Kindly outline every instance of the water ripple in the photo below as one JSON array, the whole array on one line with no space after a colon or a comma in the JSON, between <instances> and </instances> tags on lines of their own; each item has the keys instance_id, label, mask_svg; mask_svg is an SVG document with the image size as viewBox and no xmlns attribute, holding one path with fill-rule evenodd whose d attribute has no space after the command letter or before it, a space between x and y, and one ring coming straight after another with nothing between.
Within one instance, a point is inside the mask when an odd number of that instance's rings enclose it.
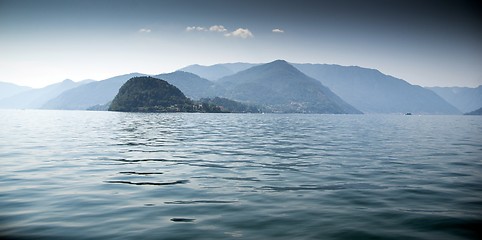
<instances>
[{"instance_id":1,"label":"water ripple","mask_svg":"<svg viewBox=\"0 0 482 240\"><path fill-rule=\"evenodd\" d=\"M222 204L235 203L239 201L235 201L217 200L184 200L179 201L175 201L163 202L166 204Z\"/></svg>"},{"instance_id":2,"label":"water ripple","mask_svg":"<svg viewBox=\"0 0 482 240\"><path fill-rule=\"evenodd\" d=\"M357 183L355 184L347 184L325 185L306 185L292 186L294 187L288 186L263 186L258 189L262 190L281 191L288 191L309 190L343 190L350 189L354 190L373 189L386 189L387 187L369 184Z\"/></svg>"},{"instance_id":3,"label":"water ripple","mask_svg":"<svg viewBox=\"0 0 482 240\"><path fill-rule=\"evenodd\" d=\"M143 172L127 171L122 171L124 172L119 172L120 174L135 175L158 175L163 174L165 173L159 172Z\"/></svg>"},{"instance_id":4,"label":"water ripple","mask_svg":"<svg viewBox=\"0 0 482 240\"><path fill-rule=\"evenodd\" d=\"M197 219L187 218L171 218L170 220L173 222L179 222L190 223L195 221Z\"/></svg>"},{"instance_id":5,"label":"water ripple","mask_svg":"<svg viewBox=\"0 0 482 240\"><path fill-rule=\"evenodd\" d=\"M179 180L171 182L136 182L117 180L111 180L109 181L105 181L103 182L110 183L118 183L123 184L142 185L154 185L161 186L166 185L185 184L189 182L189 180Z\"/></svg>"}]
</instances>

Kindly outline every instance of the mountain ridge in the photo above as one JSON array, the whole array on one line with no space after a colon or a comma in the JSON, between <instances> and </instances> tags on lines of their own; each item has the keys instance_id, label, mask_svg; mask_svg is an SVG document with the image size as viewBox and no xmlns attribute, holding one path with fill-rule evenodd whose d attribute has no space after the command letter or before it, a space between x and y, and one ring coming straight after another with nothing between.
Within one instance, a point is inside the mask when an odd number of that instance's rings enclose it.
<instances>
[{"instance_id":1,"label":"mountain ridge","mask_svg":"<svg viewBox=\"0 0 482 240\"><path fill-rule=\"evenodd\" d=\"M383 73L376 69L365 68L358 66L345 66L334 64L305 64L292 63L292 65L305 74L312 78L316 79L346 102L366 113L378 113L401 114L408 112L420 114L461 114L462 112L447 101L431 91L416 85L413 85L404 80ZM227 64L217 64L221 66L227 66ZM204 70L209 70L209 65Z\"/></svg>"},{"instance_id":2,"label":"mountain ridge","mask_svg":"<svg viewBox=\"0 0 482 240\"><path fill-rule=\"evenodd\" d=\"M480 108L479 108L473 111L466 113L464 114L467 115L482 115L482 107Z\"/></svg>"},{"instance_id":3,"label":"mountain ridge","mask_svg":"<svg viewBox=\"0 0 482 240\"><path fill-rule=\"evenodd\" d=\"M466 87L427 87L427 89L431 90L451 104L456 107L463 112L469 112L474 111L482 106L482 85L478 85L480 86L474 88Z\"/></svg>"},{"instance_id":4,"label":"mountain ridge","mask_svg":"<svg viewBox=\"0 0 482 240\"><path fill-rule=\"evenodd\" d=\"M207 79L201 77L195 74L178 70L174 72L155 75L152 77L162 79L175 86L181 90L187 96L193 99L199 99L207 97L215 97L216 88L215 84Z\"/></svg>"},{"instance_id":5,"label":"mountain ridge","mask_svg":"<svg viewBox=\"0 0 482 240\"><path fill-rule=\"evenodd\" d=\"M98 81L92 82L64 92L55 98L51 99L40 107L46 109L75 110L84 110L92 106L105 104L113 99L122 85L131 78L137 76L145 76L145 74L139 73L130 73L128 74L120 75Z\"/></svg>"},{"instance_id":6,"label":"mountain ridge","mask_svg":"<svg viewBox=\"0 0 482 240\"><path fill-rule=\"evenodd\" d=\"M40 107L51 99L58 96L64 92L77 87L87 84L85 81L75 82L69 79L62 80L63 81L49 85L45 87L37 89L31 89L7 98L2 99L0 102L0 108L6 108L29 109L36 109Z\"/></svg>"},{"instance_id":7,"label":"mountain ridge","mask_svg":"<svg viewBox=\"0 0 482 240\"><path fill-rule=\"evenodd\" d=\"M243 102L258 104L269 105L272 110L276 112L339 113L362 113L358 110L346 103L319 82L307 76L287 62L283 60L276 60L272 62L255 66L239 72L233 75L219 79L218 83L225 88L224 97Z\"/></svg>"},{"instance_id":8,"label":"mountain ridge","mask_svg":"<svg viewBox=\"0 0 482 240\"><path fill-rule=\"evenodd\" d=\"M388 75L382 73L376 69L363 68L358 66L347 66L320 64L293 64L301 71L323 83L347 102L367 113L399 113L410 112L420 114L462 114L459 110L454 107L434 93L417 85L413 85L404 80Z\"/></svg>"},{"instance_id":9,"label":"mountain ridge","mask_svg":"<svg viewBox=\"0 0 482 240\"><path fill-rule=\"evenodd\" d=\"M201 65L197 64L190 65L180 69L178 71L190 72L204 78L214 82L218 80L223 77L231 75L257 65L262 65L260 64L247 63L239 62L229 63L216 64L208 66Z\"/></svg>"},{"instance_id":10,"label":"mountain ridge","mask_svg":"<svg viewBox=\"0 0 482 240\"><path fill-rule=\"evenodd\" d=\"M242 77L244 71L265 65L264 69L270 65L251 63L225 63L208 66L190 65L209 70L213 67L221 67L235 73L216 80L205 78L188 71L179 71L154 75L165 80L182 90L186 95L194 99L224 97L248 103L263 102L274 105L273 101L277 101L285 105L291 104L291 111L296 112L296 108L303 112L302 97L295 98L296 95L309 95L300 90L299 84L307 84L313 86L313 81L305 79L307 77L320 83L323 87L313 87L319 90L325 88L329 90L321 90L327 98L337 99L337 103L344 103L367 113L402 113L409 112L417 114L459 114L473 110L480 105L464 109L432 88L424 88L411 84L404 80L384 74L378 70L354 66L343 66L335 64L305 64L289 63L283 60L277 60L270 63L271 67L282 64L276 68L278 83L266 83L266 72L270 72L270 69L266 69L244 79L241 85L230 79ZM122 85L130 78L136 76L148 76L141 73L131 73L93 82L88 82L68 89L64 89L56 96L49 95L40 101L31 101L37 105L17 104L19 108L70 109L85 109L98 105L104 105L113 99ZM478 86L481 91L474 95L482 102L482 86ZM0 97L0 106L13 105ZM292 78L298 78L305 80L295 83ZM63 84L68 85L72 80L63 80ZM292 66L300 73L295 73L292 69L288 71ZM27 94L23 98L33 98ZM289 97L297 101L288 101ZM20 102L28 100L21 99L16 102ZM284 91L284 95L280 95L280 91ZM301 72L305 77L299 77ZM461 87L462 90L471 89Z\"/></svg>"},{"instance_id":11,"label":"mountain ridge","mask_svg":"<svg viewBox=\"0 0 482 240\"><path fill-rule=\"evenodd\" d=\"M0 82L0 100L11 97L25 91L31 90L32 88L30 87L17 85L17 84L6 82Z\"/></svg>"}]
</instances>

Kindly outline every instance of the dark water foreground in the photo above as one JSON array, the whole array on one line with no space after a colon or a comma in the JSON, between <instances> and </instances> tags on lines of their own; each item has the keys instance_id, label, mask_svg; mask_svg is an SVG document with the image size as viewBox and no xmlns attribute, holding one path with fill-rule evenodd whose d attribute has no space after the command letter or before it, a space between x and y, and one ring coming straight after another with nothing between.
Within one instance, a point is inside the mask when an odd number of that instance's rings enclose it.
<instances>
[{"instance_id":1,"label":"dark water foreground","mask_svg":"<svg viewBox=\"0 0 482 240\"><path fill-rule=\"evenodd\" d=\"M172 114L144 114L100 112L54 111L0 111L0 238L24 239L284 239L481 239L482 224L482 118L475 116L302 115Z\"/></svg>"}]
</instances>

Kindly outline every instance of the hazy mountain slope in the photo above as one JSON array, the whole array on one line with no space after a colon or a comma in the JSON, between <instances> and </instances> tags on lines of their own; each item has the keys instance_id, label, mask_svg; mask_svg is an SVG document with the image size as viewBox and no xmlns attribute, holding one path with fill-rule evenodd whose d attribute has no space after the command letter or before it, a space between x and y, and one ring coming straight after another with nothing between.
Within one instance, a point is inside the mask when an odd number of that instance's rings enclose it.
<instances>
[{"instance_id":1,"label":"hazy mountain slope","mask_svg":"<svg viewBox=\"0 0 482 240\"><path fill-rule=\"evenodd\" d=\"M253 67L233 75L222 78L217 83L226 89L224 97L239 101L263 105L275 112L301 112L324 113L360 113L359 111L343 101L318 81L307 76L282 59L273 62Z\"/></svg>"},{"instance_id":2,"label":"hazy mountain slope","mask_svg":"<svg viewBox=\"0 0 482 240\"><path fill-rule=\"evenodd\" d=\"M116 95L121 86L128 80L133 77L140 76L145 76L145 74L137 73L123 75L114 77L100 81L92 82L64 92L55 98L50 100L41 107L45 109L56 109L75 110L73 109L83 110L96 105L102 105L112 100Z\"/></svg>"},{"instance_id":3,"label":"hazy mountain slope","mask_svg":"<svg viewBox=\"0 0 482 240\"><path fill-rule=\"evenodd\" d=\"M482 107L482 85L475 88L463 87L429 87L429 89L433 91L448 102L463 112L468 112L473 111L481 107Z\"/></svg>"},{"instance_id":4,"label":"hazy mountain slope","mask_svg":"<svg viewBox=\"0 0 482 240\"><path fill-rule=\"evenodd\" d=\"M235 73L242 71L243 71L250 68L256 66L261 65L263 64L251 63L246 63L238 62L236 63L227 63L219 64L217 65L223 66L229 69Z\"/></svg>"},{"instance_id":5,"label":"hazy mountain slope","mask_svg":"<svg viewBox=\"0 0 482 240\"><path fill-rule=\"evenodd\" d=\"M192 73L197 75L203 78L208 79L213 81L225 76L231 75L235 73L235 72L225 67L220 65L204 66L196 64L195 65L191 65L180 69L178 70L181 71Z\"/></svg>"},{"instance_id":6,"label":"hazy mountain slope","mask_svg":"<svg viewBox=\"0 0 482 240\"><path fill-rule=\"evenodd\" d=\"M349 67L336 65L318 64L292 64L298 69L308 75L318 80L347 102L365 113L400 113L409 112L423 114L461 114L461 112L433 92L416 85L412 85L400 79L383 74L377 70L351 66Z\"/></svg>"},{"instance_id":7,"label":"hazy mountain slope","mask_svg":"<svg viewBox=\"0 0 482 240\"><path fill-rule=\"evenodd\" d=\"M0 101L0 107L5 108L28 108L32 109L39 108L48 101L58 96L65 91L85 84L85 81L79 82L75 82L71 80L64 80L62 82L50 85L43 88L37 89L32 89L4 99Z\"/></svg>"},{"instance_id":8,"label":"hazy mountain slope","mask_svg":"<svg viewBox=\"0 0 482 240\"><path fill-rule=\"evenodd\" d=\"M262 113L263 111L258 106L245 104L225 98L216 97L214 98L204 98L200 99L200 102L209 104L221 107L222 110L225 111L232 113Z\"/></svg>"},{"instance_id":9,"label":"hazy mountain slope","mask_svg":"<svg viewBox=\"0 0 482 240\"><path fill-rule=\"evenodd\" d=\"M33 88L22 86L21 86L11 83L4 82L0 82L0 101L5 98L7 98L18 94L25 91L31 90Z\"/></svg>"},{"instance_id":10,"label":"hazy mountain slope","mask_svg":"<svg viewBox=\"0 0 482 240\"><path fill-rule=\"evenodd\" d=\"M482 107L480 108L479 108L473 111L467 113L464 115L482 115Z\"/></svg>"},{"instance_id":11,"label":"hazy mountain slope","mask_svg":"<svg viewBox=\"0 0 482 240\"><path fill-rule=\"evenodd\" d=\"M211 97L216 95L216 88L214 83L204 78L199 77L199 76L192 73L181 71L175 71L177 72L156 75L152 77L158 78L164 80L180 89L188 97L194 99L199 99L205 97Z\"/></svg>"},{"instance_id":12,"label":"hazy mountain slope","mask_svg":"<svg viewBox=\"0 0 482 240\"><path fill-rule=\"evenodd\" d=\"M221 78L227 76L234 74L240 71L242 71L254 66L258 65L260 64L244 63L227 63L223 64L218 64L209 66L195 65L191 65L183 68L178 71L190 72L197 75L201 77L212 81L216 81Z\"/></svg>"}]
</instances>

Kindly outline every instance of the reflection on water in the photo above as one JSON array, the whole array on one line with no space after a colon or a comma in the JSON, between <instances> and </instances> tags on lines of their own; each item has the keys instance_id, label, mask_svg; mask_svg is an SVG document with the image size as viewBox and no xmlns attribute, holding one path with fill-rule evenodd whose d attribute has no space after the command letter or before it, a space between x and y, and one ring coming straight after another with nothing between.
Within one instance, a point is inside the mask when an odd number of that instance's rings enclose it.
<instances>
[{"instance_id":1,"label":"reflection on water","mask_svg":"<svg viewBox=\"0 0 482 240\"><path fill-rule=\"evenodd\" d=\"M479 117L471 116L312 115L228 114L148 114L70 111L2 111L0 115L0 237L20 238L129 239L135 238L162 239L271 239L361 239L366 238L401 239L476 239L482 226L482 124Z\"/></svg>"}]
</instances>

